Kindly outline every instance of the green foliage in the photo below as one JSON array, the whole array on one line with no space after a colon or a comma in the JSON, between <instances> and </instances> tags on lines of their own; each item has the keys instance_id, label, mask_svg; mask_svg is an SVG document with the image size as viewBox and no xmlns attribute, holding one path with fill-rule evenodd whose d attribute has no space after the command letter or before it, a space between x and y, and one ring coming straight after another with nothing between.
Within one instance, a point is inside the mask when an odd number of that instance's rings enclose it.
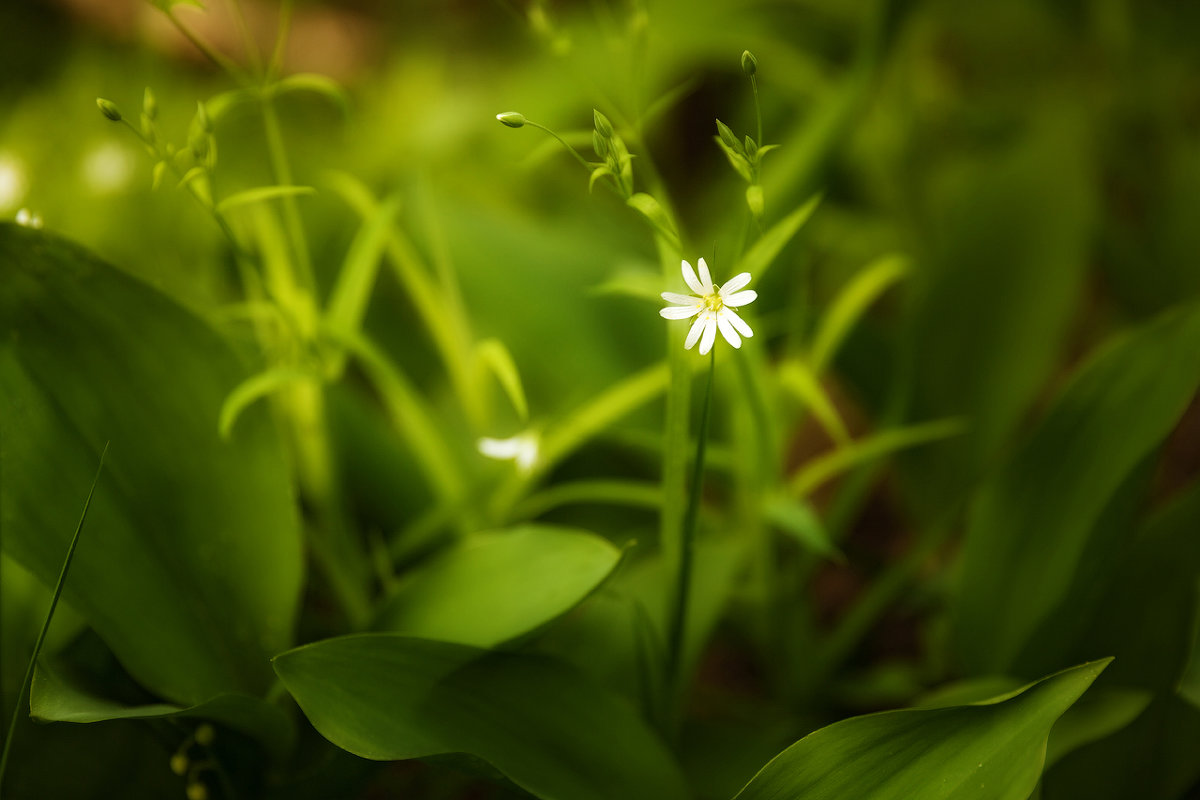
<instances>
[{"instance_id":1,"label":"green foliage","mask_svg":"<svg viewBox=\"0 0 1200 800\"><path fill-rule=\"evenodd\" d=\"M480 756L536 796L581 798L687 798L683 777L668 752L628 704L559 662L530 655L486 651L462 645L383 634L332 639L281 654L274 661L277 672L316 728L331 741L364 758L387 760L459 752Z\"/></svg>"}]
</instances>

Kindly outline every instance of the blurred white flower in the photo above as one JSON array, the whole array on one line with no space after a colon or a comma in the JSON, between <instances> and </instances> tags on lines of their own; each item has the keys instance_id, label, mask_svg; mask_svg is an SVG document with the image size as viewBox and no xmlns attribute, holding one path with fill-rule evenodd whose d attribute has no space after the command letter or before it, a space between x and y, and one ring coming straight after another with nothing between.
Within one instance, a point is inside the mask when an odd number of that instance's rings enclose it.
<instances>
[{"instance_id":1,"label":"blurred white flower","mask_svg":"<svg viewBox=\"0 0 1200 800\"><path fill-rule=\"evenodd\" d=\"M505 439L497 439L485 437L479 439L477 445L479 452L487 457L500 460L513 460L520 470L526 472L532 469L537 460L539 451L539 439L536 433L527 432Z\"/></svg>"},{"instance_id":2,"label":"blurred white flower","mask_svg":"<svg viewBox=\"0 0 1200 800\"><path fill-rule=\"evenodd\" d=\"M699 258L699 278L688 261L682 261L682 272L685 282L698 297L665 291L660 296L671 305L660 310L660 315L667 319L685 319L697 316L685 340L685 348L690 349L700 340L700 354L707 354L713 346L717 329L733 348L740 348L742 337L749 338L753 336L752 328L732 309L748 304L756 299L757 293L752 290L741 291L752 279L748 272L740 273L722 286L713 285L705 259Z\"/></svg>"},{"instance_id":3,"label":"blurred white flower","mask_svg":"<svg viewBox=\"0 0 1200 800\"><path fill-rule=\"evenodd\" d=\"M25 172L22 162L14 156L7 153L0 153L0 211L6 211L17 206L25 196L27 185Z\"/></svg>"},{"instance_id":4,"label":"blurred white flower","mask_svg":"<svg viewBox=\"0 0 1200 800\"><path fill-rule=\"evenodd\" d=\"M31 211L27 208L22 208L15 214L15 222L20 225L36 229L42 228L43 222L41 216Z\"/></svg>"},{"instance_id":5,"label":"blurred white flower","mask_svg":"<svg viewBox=\"0 0 1200 800\"><path fill-rule=\"evenodd\" d=\"M82 175L85 183L95 194L102 195L115 193L125 188L131 181L136 165L136 158L128 149L114 142L105 142L90 149L84 157L82 164Z\"/></svg>"}]
</instances>

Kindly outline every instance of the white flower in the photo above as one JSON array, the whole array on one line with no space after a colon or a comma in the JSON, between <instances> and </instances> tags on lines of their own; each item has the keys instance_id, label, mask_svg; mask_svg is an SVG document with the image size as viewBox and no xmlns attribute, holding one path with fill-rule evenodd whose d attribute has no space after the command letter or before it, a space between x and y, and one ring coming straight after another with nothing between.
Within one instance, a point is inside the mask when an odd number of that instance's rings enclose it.
<instances>
[{"instance_id":1,"label":"white flower","mask_svg":"<svg viewBox=\"0 0 1200 800\"><path fill-rule=\"evenodd\" d=\"M505 439L497 439L485 437L481 438L477 441L477 446L480 453L490 458L501 460L513 460L521 471L527 472L533 467L537 460L539 451L539 439L536 433L528 432Z\"/></svg>"},{"instance_id":2,"label":"white flower","mask_svg":"<svg viewBox=\"0 0 1200 800\"><path fill-rule=\"evenodd\" d=\"M748 272L740 273L722 286L713 285L705 259L699 258L699 278L687 260L681 262L684 281L699 297L663 291L661 297L673 305L660 309L660 315L667 319L684 319L697 316L685 340L685 348L690 349L699 340L701 354L706 354L712 349L717 329L733 348L740 348L742 337L749 338L753 336L752 328L732 309L748 304L756 299L757 293L752 290L741 291L752 279Z\"/></svg>"}]
</instances>

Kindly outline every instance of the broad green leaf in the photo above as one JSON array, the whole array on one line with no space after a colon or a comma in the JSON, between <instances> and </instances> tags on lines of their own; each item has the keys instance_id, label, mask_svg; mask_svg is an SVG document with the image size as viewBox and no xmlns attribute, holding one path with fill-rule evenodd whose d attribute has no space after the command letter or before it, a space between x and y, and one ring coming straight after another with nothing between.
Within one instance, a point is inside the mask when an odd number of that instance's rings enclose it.
<instances>
[{"instance_id":1,"label":"broad green leaf","mask_svg":"<svg viewBox=\"0 0 1200 800\"><path fill-rule=\"evenodd\" d=\"M43 660L35 673L30 698L30 710L33 718L46 722L89 723L121 719L187 718L217 722L255 738L276 758L285 757L296 734L291 720L279 707L255 696L235 693L219 694L204 702L191 706L163 703L132 705L102 696L61 666L51 666Z\"/></svg>"},{"instance_id":2,"label":"broad green leaf","mask_svg":"<svg viewBox=\"0 0 1200 800\"><path fill-rule=\"evenodd\" d=\"M333 743L363 758L382 760L408 759L458 752L479 756L533 795L550 800L683 800L689 795L679 770L665 747L628 704L564 664L544 657L508 652L489 652L462 645L386 634L368 634L326 640L281 654L274 659L276 671L316 729Z\"/></svg>"},{"instance_id":3,"label":"broad green leaf","mask_svg":"<svg viewBox=\"0 0 1200 800\"><path fill-rule=\"evenodd\" d=\"M873 262L856 275L840 292L822 318L815 333L810 355L813 371L819 375L831 363L839 347L866 309L888 288L907 274L909 267L906 259L897 255L887 255Z\"/></svg>"},{"instance_id":4,"label":"broad green leaf","mask_svg":"<svg viewBox=\"0 0 1200 800\"><path fill-rule=\"evenodd\" d=\"M258 187L238 192L223 199L217 204L216 209L218 213L225 213L231 209L246 205L272 200L298 196L315 194L315 188L308 186L289 186L277 185Z\"/></svg>"},{"instance_id":5,"label":"broad green leaf","mask_svg":"<svg viewBox=\"0 0 1200 800\"><path fill-rule=\"evenodd\" d=\"M1055 722L1083 693L1108 664L1107 660L1080 665L1034 683L1012 696L977 705L893 711L843 720L810 734L770 761L737 796L738 800L912 800L1027 800L1042 772L1047 737Z\"/></svg>"},{"instance_id":6,"label":"broad green leaf","mask_svg":"<svg viewBox=\"0 0 1200 800\"><path fill-rule=\"evenodd\" d=\"M819 194L812 197L765 232L746 253L742 256L732 274L749 272L757 282L761 282L763 276L779 254L811 216L820 204L822 196Z\"/></svg>"},{"instance_id":7,"label":"broad green leaf","mask_svg":"<svg viewBox=\"0 0 1200 800\"><path fill-rule=\"evenodd\" d=\"M383 607L374 627L379 630L488 648L521 636L553 620L577 605L609 575L620 559L620 551L605 540L581 531L527 524L510 530L471 535L408 574Z\"/></svg>"},{"instance_id":8,"label":"broad green leaf","mask_svg":"<svg viewBox=\"0 0 1200 800\"><path fill-rule=\"evenodd\" d=\"M1101 349L1077 374L1028 441L980 495L971 510L962 571L962 590L955 620L960 651L967 664L976 672L1004 672L1015 661L1029 637L1065 597L1071 580L1090 544L1089 539L1110 497L1138 463L1167 436L1194 395L1200 380L1200 306L1174 311Z\"/></svg>"},{"instance_id":9,"label":"broad green leaf","mask_svg":"<svg viewBox=\"0 0 1200 800\"><path fill-rule=\"evenodd\" d=\"M266 659L290 643L302 579L301 542L286 464L266 414L246 413L232 442L220 441L215 423L227 390L245 376L232 351L209 327L164 296L61 239L17 226L0 225L0 395L3 399L0 516L5 551L50 586L58 574L78 509L63 498L83 496L104 440L113 442L63 598L92 624L130 674L146 688L173 703L193 706L225 692L264 692L272 678Z\"/></svg>"}]
</instances>

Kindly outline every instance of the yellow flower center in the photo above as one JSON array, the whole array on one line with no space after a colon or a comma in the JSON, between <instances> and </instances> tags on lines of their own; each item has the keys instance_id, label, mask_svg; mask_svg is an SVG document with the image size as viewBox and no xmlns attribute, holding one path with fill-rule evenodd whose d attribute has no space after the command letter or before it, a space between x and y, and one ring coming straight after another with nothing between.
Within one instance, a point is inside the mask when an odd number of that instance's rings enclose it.
<instances>
[{"instance_id":1,"label":"yellow flower center","mask_svg":"<svg viewBox=\"0 0 1200 800\"><path fill-rule=\"evenodd\" d=\"M714 285L712 293L703 297L703 304L707 310L714 312L719 311L723 306L723 302L718 292L718 287Z\"/></svg>"}]
</instances>

